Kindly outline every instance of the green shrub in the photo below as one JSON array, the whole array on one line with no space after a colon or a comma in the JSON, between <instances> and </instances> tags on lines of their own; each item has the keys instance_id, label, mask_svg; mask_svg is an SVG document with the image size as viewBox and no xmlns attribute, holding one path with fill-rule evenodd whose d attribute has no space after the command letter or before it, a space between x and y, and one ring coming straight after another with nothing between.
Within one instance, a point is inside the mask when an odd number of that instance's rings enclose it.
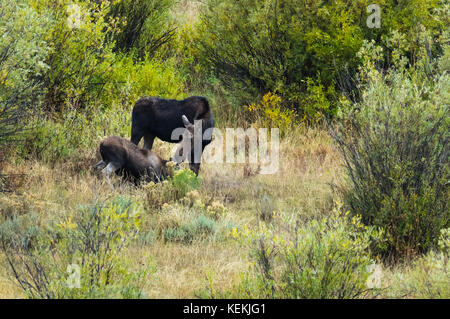
<instances>
[{"instance_id":1,"label":"green shrub","mask_svg":"<svg viewBox=\"0 0 450 319\"><path fill-rule=\"evenodd\" d=\"M169 10L173 4L173 0L123 0L115 2L108 13L110 17L120 22L120 29L112 33L113 40L115 44L116 49L125 52L129 52L141 59L148 57L152 58L158 56L163 55L167 49L167 44L170 43L174 35L175 28L171 24L169 17Z\"/></svg>"},{"instance_id":2,"label":"green shrub","mask_svg":"<svg viewBox=\"0 0 450 319\"><path fill-rule=\"evenodd\" d=\"M145 96L159 96L169 98L185 98L184 87L184 79L179 72L173 59L167 59L163 62L156 59L146 58L138 62L134 62L131 56L123 55L117 55L116 60L111 71L111 80L105 84L101 98L103 108L111 108L112 105L118 104L126 108L131 112L131 108L138 99Z\"/></svg>"},{"instance_id":3,"label":"green shrub","mask_svg":"<svg viewBox=\"0 0 450 319\"><path fill-rule=\"evenodd\" d=\"M147 198L147 206L151 208L161 208L164 204L168 204L175 201L181 200L185 201L184 197L190 192L196 190L200 185L201 179L197 176L191 170L183 168L184 169L175 170L171 177L161 183L155 183L151 182L144 186Z\"/></svg>"},{"instance_id":4,"label":"green shrub","mask_svg":"<svg viewBox=\"0 0 450 319\"><path fill-rule=\"evenodd\" d=\"M108 204L81 207L77 215L68 217L62 222L52 224L46 228L41 227L37 217L32 215L13 218L3 223L0 228L0 240L1 248L7 259L11 272L11 276L16 279L28 297L33 298L134 298L143 297L142 284L148 271L135 271L130 266L130 262L121 255L124 250L137 235L140 222L140 216L134 204L129 200L120 197Z\"/></svg>"},{"instance_id":5,"label":"green shrub","mask_svg":"<svg viewBox=\"0 0 450 319\"><path fill-rule=\"evenodd\" d=\"M194 47L191 51L183 49L185 53L193 55L194 59L188 59L189 64L195 63L207 74L206 79L212 76L218 79L231 91L231 95L240 98L240 103L250 104L267 92L277 92L282 98L285 106L296 111L303 119L315 121L325 115L330 116L334 115L338 106L337 101L339 96L336 87L349 85L353 89L352 80L360 63L356 55L364 39L379 41L393 30L397 30L410 40L405 50L412 64L416 58L416 54L424 48L423 41L417 35L421 28L425 28L432 38L436 39L445 32L448 21L447 7L439 0L426 1L418 0L404 2L400 5L395 1L388 0L380 4L382 24L381 28L368 28L366 21L369 15L366 11L371 2L366 0L342 1L271 0L267 1L247 0L240 1L228 0L209 0L203 5L197 29L185 37ZM441 50L434 43L429 48L433 51ZM345 77L346 70L350 70L350 77ZM385 61L390 61L387 55Z\"/></svg>"},{"instance_id":6,"label":"green shrub","mask_svg":"<svg viewBox=\"0 0 450 319\"><path fill-rule=\"evenodd\" d=\"M303 79L310 77L315 78L319 75L318 81L327 89L333 85L333 77L343 64L355 65L356 61L354 55L363 40L360 28L354 24L354 12L347 8L346 1L334 1L333 3L320 5L315 2L286 0L282 1L263 1L247 0L238 2L211 0L206 5L201 14L196 44L199 63L221 80L224 85L232 90L234 95L240 94L246 103L253 102L255 98L269 91L279 93L286 105L297 110L300 116L306 115L302 102L308 86ZM334 62L328 57L333 50ZM309 104L310 109L316 107ZM239 92L245 92L244 96Z\"/></svg>"},{"instance_id":7,"label":"green shrub","mask_svg":"<svg viewBox=\"0 0 450 319\"><path fill-rule=\"evenodd\" d=\"M57 121L41 116L36 116L29 121L30 130L25 131L21 136L22 142L16 145L16 153L22 158L32 158L41 160L44 162L54 163L58 160L65 160L69 158L77 157L79 150L83 146L85 146L90 136L86 136L86 119L78 112L73 110L67 112L63 120Z\"/></svg>"},{"instance_id":8,"label":"green shrub","mask_svg":"<svg viewBox=\"0 0 450 319\"><path fill-rule=\"evenodd\" d=\"M56 0L44 0L40 1L31 1L38 11L50 11L53 22L45 37L46 43L50 46L49 55L46 61L49 67L48 71L43 74L43 80L45 84L45 111L51 114L63 111L68 105L77 109L83 109L93 101L101 94L103 86L110 80L111 72L111 66L115 60L112 51L113 45L106 40L106 33L115 30L117 26L112 21L107 21L106 16L108 12L108 1Z\"/></svg>"},{"instance_id":9,"label":"green shrub","mask_svg":"<svg viewBox=\"0 0 450 319\"><path fill-rule=\"evenodd\" d=\"M131 109L136 100L143 96L161 96L173 98L184 98L184 79L177 70L173 60L163 62L146 58L135 63L131 56L112 52L114 43L108 42L107 35L116 32L119 22L107 17L110 7L109 1L90 2L86 1L46 0L44 1L28 1L30 7L23 6L21 14L14 14L16 5L4 5L12 11L3 11L6 19L1 21L10 36L4 39L5 49L15 46L15 53L0 67L0 106L4 97L7 102L8 117L14 120L7 129L1 130L8 134L10 128L15 131L22 127L26 132L19 138L25 142L17 144L19 154L23 157L30 157L52 162L78 156L83 150L97 148L99 141L106 136L113 135L125 136L130 135ZM17 122L17 115L29 106L40 112L27 121ZM31 21L30 29L21 27L23 23ZM15 61L21 61L19 65L8 65ZM15 95L11 93L13 83ZM0 116L4 116L6 112L0 112ZM10 19L10 14L16 17ZM15 30L18 34L13 37ZM8 53L14 52L8 49Z\"/></svg>"},{"instance_id":10,"label":"green shrub","mask_svg":"<svg viewBox=\"0 0 450 319\"><path fill-rule=\"evenodd\" d=\"M315 76L315 69L309 74L305 73L306 69L303 65L307 57L305 36L307 32L304 27L311 23L311 19L298 9L303 6L296 1L267 1L263 2L251 0L239 1L227 1L211 0L206 3L201 13L194 53L202 67L220 80L222 84L232 91L234 95L240 95L240 103L254 102L255 98L269 91L279 93L287 103L305 89L301 80L308 76ZM305 11L312 16L318 13L312 7Z\"/></svg>"},{"instance_id":11,"label":"green shrub","mask_svg":"<svg viewBox=\"0 0 450 319\"><path fill-rule=\"evenodd\" d=\"M358 217L350 218L348 213L343 215L337 208L330 216L318 221L314 220L306 225L301 226L300 222L295 215L287 217L277 215L271 224L261 223L256 231L244 227L244 230L233 229L232 236L250 248L250 256L253 271L241 277L241 281L238 285L229 291L216 293L213 288L203 292L205 297L258 298L360 298L376 292L378 288L370 286L373 263L369 249L373 241L380 240L380 232L362 225Z\"/></svg>"},{"instance_id":12,"label":"green shrub","mask_svg":"<svg viewBox=\"0 0 450 319\"><path fill-rule=\"evenodd\" d=\"M167 242L172 242L191 243L196 239L202 239L210 235L215 234L217 227L215 221L203 215L201 215L196 218L188 223L184 224L179 227L165 229L164 234L164 240Z\"/></svg>"},{"instance_id":13,"label":"green shrub","mask_svg":"<svg viewBox=\"0 0 450 319\"><path fill-rule=\"evenodd\" d=\"M186 244L202 241L211 241L216 242L228 240L230 231L234 224L226 217L226 209L223 205L216 201L205 203L202 199L197 191L190 191L187 196L177 201L174 200L168 201L159 206L157 210L150 208L148 211L149 215L145 222L143 230L149 234L154 234L153 239L161 240L166 243L171 242ZM150 205L146 204L146 208Z\"/></svg>"},{"instance_id":14,"label":"green shrub","mask_svg":"<svg viewBox=\"0 0 450 319\"><path fill-rule=\"evenodd\" d=\"M436 244L441 229L449 227L448 184L450 173L448 159L450 148L449 94L450 78L447 72L440 73L435 67L436 58L431 64L427 54L417 61L417 67L405 68L404 59L399 57L398 62L389 72L384 74L378 71L375 66L378 60L383 58L381 49L369 44L360 51L366 63L361 70L361 77L364 81L360 102L352 106L352 110L344 114L348 125L339 125L339 133L334 132L334 136L344 157L350 181L350 188L345 195L345 200L353 212L362 216L362 221L367 225L375 225L384 229L389 244L380 251L384 256L398 257L427 251Z\"/></svg>"},{"instance_id":15,"label":"green shrub","mask_svg":"<svg viewBox=\"0 0 450 319\"><path fill-rule=\"evenodd\" d=\"M252 114L254 119L256 123L262 127L271 127L280 128L282 135L290 128L294 121L294 117L295 115L293 111L282 109L281 104L282 100L278 95L269 92L263 96L261 103L257 104L252 104L248 106L248 111Z\"/></svg>"},{"instance_id":16,"label":"green shrub","mask_svg":"<svg viewBox=\"0 0 450 319\"><path fill-rule=\"evenodd\" d=\"M187 192L180 202L187 207L203 213L206 217L211 218L216 221L226 216L228 211L226 207L221 203L211 198L207 200L196 190L191 191Z\"/></svg>"},{"instance_id":17,"label":"green shrub","mask_svg":"<svg viewBox=\"0 0 450 319\"><path fill-rule=\"evenodd\" d=\"M201 179L193 172L189 169L181 169L175 171L173 175L170 179L170 181L173 185L177 193L179 198L183 197L190 191L197 189L201 183Z\"/></svg>"},{"instance_id":18,"label":"green shrub","mask_svg":"<svg viewBox=\"0 0 450 319\"><path fill-rule=\"evenodd\" d=\"M48 55L49 45L43 40L53 21L48 12L40 14L29 5L27 1L20 1L0 0L0 33L2 38L0 45L0 147L4 148L6 143L17 140L17 134L25 129L27 119L39 109L43 98L43 82L41 76L48 71L49 66L45 63Z\"/></svg>"},{"instance_id":19,"label":"green shrub","mask_svg":"<svg viewBox=\"0 0 450 319\"><path fill-rule=\"evenodd\" d=\"M110 80L111 66L115 60L111 50L113 46L105 41L105 33L115 29L115 25L104 20L107 10L106 1L89 2L85 1L51 0L37 1L31 0L27 1L11 2L7 0L2 0L2 34L8 35L2 43L3 48L9 59L0 69L0 83L9 83L8 87L12 87L20 93L20 103L23 109L30 102L36 110L41 110L40 106L43 98L44 110L53 115L54 111L62 111L68 105L77 109L83 108L99 96L105 83ZM15 101L18 105L17 97L6 91L8 99ZM31 102L23 98L32 90L34 91ZM40 83L39 91L35 86ZM9 78L3 80L3 74Z\"/></svg>"},{"instance_id":20,"label":"green shrub","mask_svg":"<svg viewBox=\"0 0 450 319\"><path fill-rule=\"evenodd\" d=\"M31 159L37 159L47 163L54 163L58 161L65 162L69 159L76 160L86 160L86 157L92 156L98 148L99 144L104 137L114 135L125 136L129 133L131 124L123 125L123 124L131 121L131 112L121 112L117 107L103 112L90 107L82 111L72 108L67 108L63 117L59 119L52 119L42 114L33 116L27 123L27 129L20 136L21 141L15 145L15 152L19 158ZM88 154L85 150L91 150Z\"/></svg>"},{"instance_id":21,"label":"green shrub","mask_svg":"<svg viewBox=\"0 0 450 319\"><path fill-rule=\"evenodd\" d=\"M155 208L159 209L164 205L176 200L177 198L177 193L172 184L167 179L161 183L155 183L151 182L144 186L146 193L146 206L150 209Z\"/></svg>"},{"instance_id":22,"label":"green shrub","mask_svg":"<svg viewBox=\"0 0 450 319\"><path fill-rule=\"evenodd\" d=\"M226 216L226 215L228 211L226 207L221 203L218 201L213 201L208 205L206 206L205 211L206 217L211 218L214 220L218 220Z\"/></svg>"}]
</instances>

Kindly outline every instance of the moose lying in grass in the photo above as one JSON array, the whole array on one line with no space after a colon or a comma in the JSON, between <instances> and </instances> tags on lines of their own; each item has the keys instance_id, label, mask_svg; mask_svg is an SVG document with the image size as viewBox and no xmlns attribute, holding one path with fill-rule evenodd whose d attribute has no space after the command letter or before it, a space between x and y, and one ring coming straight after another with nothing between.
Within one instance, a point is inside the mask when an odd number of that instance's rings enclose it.
<instances>
[{"instance_id":1,"label":"moose lying in grass","mask_svg":"<svg viewBox=\"0 0 450 319\"><path fill-rule=\"evenodd\" d=\"M96 169L101 169L107 180L111 186L110 175L115 172L119 175L123 175L124 179L132 180L137 185L142 178L148 182L158 182L164 179L168 176L167 161L158 156L157 154L150 150L140 148L126 139L115 136L111 136L102 141L100 145L100 152L102 159L93 167Z\"/></svg>"},{"instance_id":2,"label":"moose lying in grass","mask_svg":"<svg viewBox=\"0 0 450 319\"><path fill-rule=\"evenodd\" d=\"M189 162L190 169L198 174L201 160L201 156L205 147L211 142L212 132L214 125L214 121L212 111L206 98L198 96L194 96L183 100L172 100L153 97L139 99L133 107L132 116L131 143L138 145L143 136L144 140L144 149L151 150L155 137L167 142L174 143L179 143L187 135L182 132L178 135L176 129L186 127L186 131L192 127L192 138L194 135L194 131L198 133L195 138L201 133L198 139L199 145L194 152L194 142L190 143L189 149L182 154L183 160L187 158ZM182 144L186 147L186 142Z\"/></svg>"}]
</instances>

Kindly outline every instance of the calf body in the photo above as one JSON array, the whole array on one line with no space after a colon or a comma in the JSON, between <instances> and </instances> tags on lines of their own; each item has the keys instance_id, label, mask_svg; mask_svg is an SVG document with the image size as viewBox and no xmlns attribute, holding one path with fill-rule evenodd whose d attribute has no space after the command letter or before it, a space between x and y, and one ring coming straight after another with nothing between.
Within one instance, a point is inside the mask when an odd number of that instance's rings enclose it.
<instances>
[{"instance_id":1,"label":"calf body","mask_svg":"<svg viewBox=\"0 0 450 319\"><path fill-rule=\"evenodd\" d=\"M202 128L202 151L211 141L212 132L211 130L214 126L214 121L211 109L206 98L198 96L194 96L183 100L172 100L159 98L155 97L143 98L137 101L133 109L132 116L132 120L131 141L137 146L142 138L144 138L144 149L152 149L155 136L164 141L172 143L180 143L183 137L179 135L172 135L175 129L185 127L182 118L183 114L191 123L200 123ZM201 163L195 163L193 154L189 159L191 169L197 174ZM208 130L207 134L203 133Z\"/></svg>"},{"instance_id":2,"label":"calf body","mask_svg":"<svg viewBox=\"0 0 450 319\"><path fill-rule=\"evenodd\" d=\"M130 178L137 184L140 179L143 178L148 181L158 182L167 177L166 161L161 158L155 153L149 150L141 149L137 146L126 139L115 136L107 138L100 143L100 152L102 160L94 166L97 169L103 169L103 172L109 181L110 174L114 172L126 178Z\"/></svg>"}]
</instances>

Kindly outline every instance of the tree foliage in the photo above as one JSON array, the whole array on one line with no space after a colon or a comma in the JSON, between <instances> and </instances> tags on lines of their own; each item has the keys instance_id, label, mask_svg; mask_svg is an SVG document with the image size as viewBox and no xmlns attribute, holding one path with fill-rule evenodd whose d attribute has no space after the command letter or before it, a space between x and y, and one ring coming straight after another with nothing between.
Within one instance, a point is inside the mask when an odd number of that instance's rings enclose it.
<instances>
[{"instance_id":1,"label":"tree foliage","mask_svg":"<svg viewBox=\"0 0 450 319\"><path fill-rule=\"evenodd\" d=\"M37 10L50 10L54 22L47 32L46 41L50 47L48 58L46 62L49 66L49 70L43 76L46 92L44 109L49 113L57 113L63 110L68 106L78 109L84 108L101 94L103 86L109 81L111 67L114 62L114 56L112 52L113 45L108 42L105 36L105 32L115 30L116 26L113 22L107 21L106 16L109 9L109 2L105 1L89 2L85 1L53 0L46 0L35 3Z\"/></svg>"},{"instance_id":2,"label":"tree foliage","mask_svg":"<svg viewBox=\"0 0 450 319\"><path fill-rule=\"evenodd\" d=\"M116 49L124 52L128 52L132 51L138 58L142 59L147 56L151 58L163 54L164 49L167 49L167 45L172 39L175 33L175 28L171 23L169 17L169 10L173 4L173 0L121 0L114 4L109 13L109 17L116 19L121 23L121 28L113 34Z\"/></svg>"},{"instance_id":3,"label":"tree foliage","mask_svg":"<svg viewBox=\"0 0 450 319\"><path fill-rule=\"evenodd\" d=\"M48 56L49 47L45 40L45 33L51 22L49 14L39 14L25 1L0 0L0 31L2 35L0 43L0 145L5 148L5 144L16 138L16 134L25 128L25 122L33 110L37 109L42 98L43 82L41 78L44 73L48 71L49 66L45 63Z\"/></svg>"},{"instance_id":4,"label":"tree foliage","mask_svg":"<svg viewBox=\"0 0 450 319\"><path fill-rule=\"evenodd\" d=\"M269 92L275 92L281 95L285 104L307 118L314 119L320 114L331 115L335 114L337 107L338 89L345 81L350 90L355 89L352 80L345 76L349 72L352 77L360 63L356 55L364 39L381 41L384 36L393 30L397 30L413 39L406 48L412 61L416 53L422 45L417 37L413 36L422 26L426 28L436 37L445 29L445 23L448 19L441 12L444 4L436 0L424 1L403 1L400 5L395 1L384 1L380 4L382 26L380 29L367 27L367 7L372 2L363 0L354 1L292 0L271 0L267 1L245 0L241 1L229 0L211 0L206 2L201 15L197 38L194 42L199 63L209 72L221 80L223 84L246 103L253 102L255 98Z\"/></svg>"}]
</instances>

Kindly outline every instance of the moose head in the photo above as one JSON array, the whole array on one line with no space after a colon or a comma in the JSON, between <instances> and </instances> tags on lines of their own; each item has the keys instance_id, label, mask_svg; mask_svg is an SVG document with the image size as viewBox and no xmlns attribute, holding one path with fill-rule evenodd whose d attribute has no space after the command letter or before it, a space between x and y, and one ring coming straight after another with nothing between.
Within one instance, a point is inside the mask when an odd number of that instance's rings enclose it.
<instances>
[{"instance_id":1,"label":"moose head","mask_svg":"<svg viewBox=\"0 0 450 319\"><path fill-rule=\"evenodd\" d=\"M177 148L174 155L173 159L177 164L181 164L183 162L188 159L190 168L197 176L200 168L201 155L206 144L203 141L202 130L201 126L203 121L194 121L197 123L192 124L184 114L182 117L183 124L185 128L182 135L182 139ZM200 125L200 127L196 127L196 125ZM195 146L197 142L198 147Z\"/></svg>"}]
</instances>

